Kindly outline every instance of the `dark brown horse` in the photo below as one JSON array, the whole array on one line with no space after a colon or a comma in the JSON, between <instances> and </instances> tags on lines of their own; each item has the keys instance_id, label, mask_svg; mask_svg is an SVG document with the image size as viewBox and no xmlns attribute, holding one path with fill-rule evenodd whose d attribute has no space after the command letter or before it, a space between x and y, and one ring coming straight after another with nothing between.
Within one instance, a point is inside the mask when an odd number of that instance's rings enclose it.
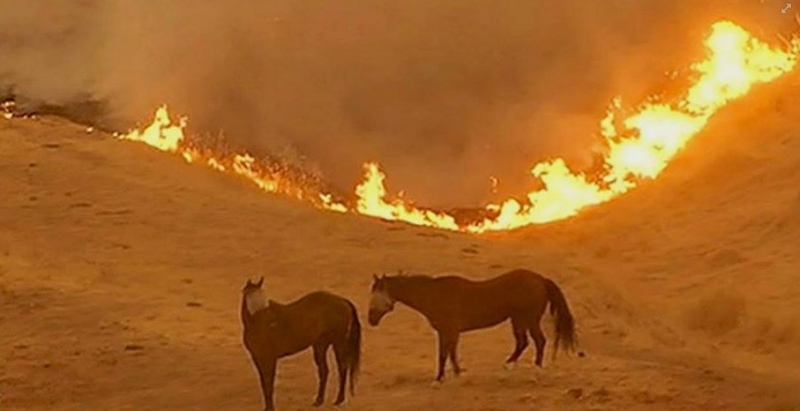
<instances>
[{"instance_id":1,"label":"dark brown horse","mask_svg":"<svg viewBox=\"0 0 800 411\"><path fill-rule=\"evenodd\" d=\"M258 372L266 410L274 410L273 395L274 382L277 360L312 347L319 378L318 390L314 406L323 404L329 371L327 360L328 347L333 346L339 377L339 387L335 404L339 406L345 399L346 380L349 376L352 396L360 361L361 329L356 308L349 300L327 292L312 292L289 304L282 304L266 299L262 288L263 277L255 284L249 280L242 290L241 315L244 343Z\"/></svg>"},{"instance_id":2,"label":"dark brown horse","mask_svg":"<svg viewBox=\"0 0 800 411\"><path fill-rule=\"evenodd\" d=\"M395 303L400 302L420 312L437 332L439 341L437 382L443 380L446 361L448 357L457 376L462 370L457 361L456 349L460 333L494 326L510 318L517 346L505 362L514 364L529 344L527 334L531 335L536 347L536 365L541 367L546 340L539 323L549 302L551 314L556 317L556 351L559 346L567 350L572 350L576 342L573 318L562 291L553 281L529 270L517 269L485 281L473 281L457 276L432 277L420 275L374 276L368 319L370 325L377 326L384 315L393 310Z\"/></svg>"}]
</instances>

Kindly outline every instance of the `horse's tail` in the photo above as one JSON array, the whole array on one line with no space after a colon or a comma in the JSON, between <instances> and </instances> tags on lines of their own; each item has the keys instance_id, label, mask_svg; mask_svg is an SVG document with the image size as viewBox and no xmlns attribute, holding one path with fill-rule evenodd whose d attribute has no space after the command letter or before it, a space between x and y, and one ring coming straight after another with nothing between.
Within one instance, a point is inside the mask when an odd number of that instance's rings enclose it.
<instances>
[{"instance_id":1,"label":"horse's tail","mask_svg":"<svg viewBox=\"0 0 800 411\"><path fill-rule=\"evenodd\" d=\"M551 315L555 316L556 332L555 347L553 357L560 346L564 351L573 351L577 343L577 339L575 329L574 319L569 309L565 296L559 287L551 279L545 279L546 294L550 303L550 309Z\"/></svg>"},{"instance_id":2,"label":"horse's tail","mask_svg":"<svg viewBox=\"0 0 800 411\"><path fill-rule=\"evenodd\" d=\"M361 347L361 325L359 319L357 310L354 304L348 300L348 305L350 306L351 316L351 323L349 328L349 332L347 336L347 360L349 365L348 370L348 375L350 382L350 391L351 395L355 395L355 381L358 375L360 367Z\"/></svg>"}]
</instances>

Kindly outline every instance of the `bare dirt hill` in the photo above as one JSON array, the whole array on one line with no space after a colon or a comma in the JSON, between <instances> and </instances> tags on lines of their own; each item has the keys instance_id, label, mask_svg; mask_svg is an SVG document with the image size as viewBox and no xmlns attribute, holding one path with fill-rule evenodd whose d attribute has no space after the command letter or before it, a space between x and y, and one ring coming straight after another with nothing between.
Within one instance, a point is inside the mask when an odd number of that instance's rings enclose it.
<instances>
[{"instance_id":1,"label":"bare dirt hill","mask_svg":"<svg viewBox=\"0 0 800 411\"><path fill-rule=\"evenodd\" d=\"M260 193L244 182L192 165L138 144L118 141L57 118L0 120L0 343L0 407L4 410L136 410L261 409L256 376L240 342L239 291L246 278L264 275L270 297L285 302L317 288L351 297L365 314L371 274L399 269L429 273L458 272L473 278L485 278L519 266L536 269L561 284L577 317L584 358L560 355L554 363L548 354L544 370L525 367L504 371L501 363L513 348L508 325L466 335L459 350L467 373L433 389L434 337L424 319L408 309L397 309L377 328L365 328L363 369L357 396L346 405L351 410L510 410L514 409L609 410L795 410L800 406L797 390L800 340L795 316L800 306L799 214L800 146L796 76L762 89L721 113L661 177L638 190L567 221L506 233L476 236L423 229L355 216L321 212L304 204ZM280 363L276 402L280 410L309 409L316 385L312 358L307 352Z\"/></svg>"}]
</instances>

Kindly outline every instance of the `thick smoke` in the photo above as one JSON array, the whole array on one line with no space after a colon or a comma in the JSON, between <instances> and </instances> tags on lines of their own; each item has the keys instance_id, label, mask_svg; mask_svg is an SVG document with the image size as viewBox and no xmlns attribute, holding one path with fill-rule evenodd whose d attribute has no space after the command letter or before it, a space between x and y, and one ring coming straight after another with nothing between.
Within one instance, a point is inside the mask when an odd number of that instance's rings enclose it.
<instances>
[{"instance_id":1,"label":"thick smoke","mask_svg":"<svg viewBox=\"0 0 800 411\"><path fill-rule=\"evenodd\" d=\"M378 160L390 175L391 189L404 188L408 196L433 205L467 205L489 200L489 176L499 177L501 194L518 194L532 183L526 172L534 162L549 156L565 156L579 165L588 165L597 125L609 100L617 95L634 102L665 83L664 73L696 58L710 23L720 18L750 16L755 8L779 20L779 5L774 1L726 1L598 0L594 1L528 0L403 0L315 0L231 1L183 0L157 1L123 0L0 0L0 88L16 95L22 105L63 105L90 100L102 101L109 107L102 121L122 130L149 118L155 106L167 102L175 113L188 114L193 131L225 134L229 141L258 152L290 151L318 169L336 186L348 192L359 178L364 160Z\"/></svg>"}]
</instances>

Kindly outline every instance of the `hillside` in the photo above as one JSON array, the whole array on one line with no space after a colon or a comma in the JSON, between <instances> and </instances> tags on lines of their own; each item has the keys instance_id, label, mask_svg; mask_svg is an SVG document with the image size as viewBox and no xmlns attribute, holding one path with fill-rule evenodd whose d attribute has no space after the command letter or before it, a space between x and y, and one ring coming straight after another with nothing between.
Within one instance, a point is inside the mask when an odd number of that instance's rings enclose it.
<instances>
[{"instance_id":1,"label":"hillside","mask_svg":"<svg viewBox=\"0 0 800 411\"><path fill-rule=\"evenodd\" d=\"M434 339L426 322L407 308L398 309L377 328L365 328L363 369L358 394L346 407L352 410L511 410L515 409L606 410L670 409L791 410L800 406L795 389L800 378L800 336L795 319L800 303L800 254L796 249L800 235L800 160L798 80L795 76L758 89L720 114L657 181L566 221L505 233L475 236L430 230L355 216L321 212L305 204L260 193L249 184L182 161L139 144L119 141L55 117L0 120L0 323L5 343L0 346L0 405L3 410L137 410L258 409L262 405L256 375L241 344L238 312L239 290L248 277L264 275L271 298L285 302L313 289L328 289L353 299L365 315L372 273L402 270L430 273L457 272L478 279L519 267L534 268L560 283L577 318L585 357L560 355L554 363L548 353L544 370L523 367L508 371L500 366L512 347L509 325L465 335L459 352L468 373L433 389ZM281 362L276 399L279 410L309 409L317 376L309 352Z\"/></svg>"},{"instance_id":2,"label":"hillside","mask_svg":"<svg viewBox=\"0 0 800 411\"><path fill-rule=\"evenodd\" d=\"M800 192L797 187L800 182L800 141L796 137L799 127L795 120L800 114L800 99L785 90L796 89L800 83L796 77L757 90L748 98L734 104L711 123L705 133L697 137L660 178L627 195L589 211L572 220L545 228L541 235L550 235L564 242L558 248L572 254L591 252L590 265L612 264L616 271L602 276L635 294L647 296L639 303L660 312L659 318L712 338L713 349L731 346L734 350L760 354L795 369L800 348L793 308L800 306L800 292L796 286L800 277L800 255L793 246L800 240ZM760 357L748 364L756 367L770 359Z\"/></svg>"}]
</instances>

